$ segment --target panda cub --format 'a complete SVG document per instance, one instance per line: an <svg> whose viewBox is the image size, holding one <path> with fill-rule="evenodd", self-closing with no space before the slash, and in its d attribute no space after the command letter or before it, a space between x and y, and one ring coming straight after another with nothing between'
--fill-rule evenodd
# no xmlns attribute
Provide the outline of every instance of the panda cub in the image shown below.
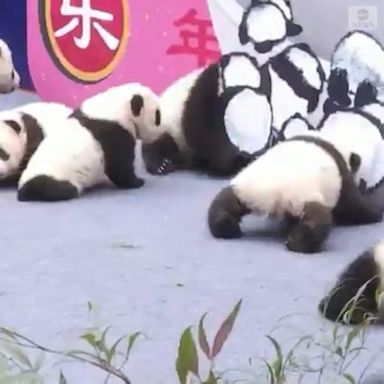
<svg viewBox="0 0 384 384"><path fill-rule="evenodd" d="M293 252L310 253L320 251L329 234L333 220L338 224L350 225L355 224L376 223L382 220L382 211L363 198L354 181L352 172L359 167L359 157L352 153L345 157L330 143L315 136L297 136L275 145L263 155L250 164L231 180L230 186L223 189L214 199L208 211L208 225L213 237L228 239L241 237L242 233L240 226L241 219L247 214L270 215L288 224L287 248Z"/></svg>
<svg viewBox="0 0 384 384"><path fill-rule="evenodd" d="M15 68L12 56L12 53L8 45L4 40L0 39L0 94L6 94L10 93L19 88L20 84L20 78L19 74Z"/></svg>
<svg viewBox="0 0 384 384"><path fill-rule="evenodd" d="M93 96L83 102L61 125L60 130L46 137L30 161L20 179L18 189L18 201L56 201L72 199L77 197L86 189L99 184L109 182L121 189L130 189L139 188L143 185L144 181L136 176L134 167L135 153L135 145L137 139L147 140L159 126L161 122L161 115L157 96L148 88L135 82L114 87Z"/></svg>
<svg viewBox="0 0 384 384"><path fill-rule="evenodd" d="M377 40L367 33L358 29L347 34L340 40L335 49L331 59L331 64L328 88L329 99L328 104L332 103L339 107L360 106L371 103L377 100L384 101L384 50L381 44Z"/></svg>
<svg viewBox="0 0 384 384"><path fill-rule="evenodd" d="M384 304L382 292L384 291L384 241L381 241L372 248L367 250L357 257L353 262L348 265L340 275L336 284L326 297L322 299L319 305L319 310L324 317L332 321L348 324L361 324L369 318L375 322L383 323L384 319L382 310Z"/></svg>
<svg viewBox="0 0 384 384"><path fill-rule="evenodd" d="M161 96L162 126L142 148L144 162L148 172L154 174L166 174L180 168L203 170L218 176L227 176L235 173L247 164L255 153L264 150L270 138L273 118L271 107L267 93L270 86L266 81L267 77L262 75L256 59L244 53L234 53L222 57L218 62L193 72L173 83Z"/></svg>
<svg viewBox="0 0 384 384"><path fill-rule="evenodd" d="M36 150L46 135L55 130L59 124L58 122L68 117L73 110L68 107L59 103L43 102L35 102L12 109L0 112L0 179L2 185L16 182L27 165L29 160Z"/></svg>
<svg viewBox="0 0 384 384"><path fill-rule="evenodd" d="M294 22L289 0L252 0L250 6L244 14L242 21L239 27L239 40L242 45L252 44L256 52L263 54L270 52L279 45L287 40L287 38L299 35L302 31L302 27Z"/></svg>

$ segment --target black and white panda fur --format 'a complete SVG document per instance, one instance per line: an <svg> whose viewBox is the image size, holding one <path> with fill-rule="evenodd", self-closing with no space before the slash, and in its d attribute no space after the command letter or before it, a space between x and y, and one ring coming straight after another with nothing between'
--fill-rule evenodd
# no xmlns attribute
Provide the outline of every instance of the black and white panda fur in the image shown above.
<svg viewBox="0 0 384 384"><path fill-rule="evenodd" d="M384 50L382 45L372 36L365 31L355 30L345 35L337 44L331 59L329 82L328 88L329 102L341 107L359 106L371 103L377 100L384 102Z"/></svg>
<svg viewBox="0 0 384 384"><path fill-rule="evenodd" d="M380 241L378 244L362 253L341 272L334 287L321 301L319 305L319 310L326 319L345 324L354 325L361 324L368 320L374 323L383 323L384 319L383 305L384 279L384 241Z"/></svg>
<svg viewBox="0 0 384 384"><path fill-rule="evenodd" d="M0 112L0 181L2 185L10 183L13 184L18 178L28 163L29 160L40 144L46 135L50 133L56 129L59 121L68 117L72 111L72 109L60 103L42 102L33 102L13 109Z"/></svg>
<svg viewBox="0 0 384 384"><path fill-rule="evenodd" d="M4 40L0 39L0 94L6 94L10 93L19 88L20 84L20 77L18 72L15 67L13 62L12 53L8 45Z"/></svg>
<svg viewBox="0 0 384 384"><path fill-rule="evenodd" d="M20 179L18 189L18 201L56 201L72 199L78 197L85 189L104 183L110 183L121 189L140 188L145 182L136 176L134 165L136 140L141 139L145 141L159 126L161 122L161 113L159 107L158 97L152 90L138 83L130 83L111 88L87 99L62 123L62 127L53 134L47 136L33 156L27 166Z"/></svg>
<svg viewBox="0 0 384 384"><path fill-rule="evenodd" d="M252 0L250 5L244 14L239 29L239 38L240 44L245 45L250 43L258 54L272 54L273 50L286 41L290 37L294 37L298 35L302 32L302 27L294 22L289 0Z"/></svg>
<svg viewBox="0 0 384 384"><path fill-rule="evenodd" d="M230 186L224 188L213 200L208 212L208 226L213 237L228 239L242 237L242 231L240 225L243 216L251 213L274 216L289 226L286 241L286 245L289 250L297 252L308 253L320 251L329 234L332 223L347 225L379 222L382 218L382 211L364 199L353 179L353 174L359 166L359 157L353 153L343 156L332 144L315 136L297 136L277 144L249 165L230 181Z"/></svg>
<svg viewBox="0 0 384 384"><path fill-rule="evenodd" d="M175 82L161 96L163 119L163 126L153 138L152 143L143 147L143 156L148 172L155 174L166 174L180 168L202 168L214 174L227 176L232 175L276 143L277 137L284 123L295 114L306 116L315 111L319 104L319 98L324 86L325 74L320 61L306 44L295 44L288 48L260 68L255 58L245 53L235 52L223 56L219 62L193 72Z"/></svg>
<svg viewBox="0 0 384 384"><path fill-rule="evenodd" d="M180 79L170 86L161 96L162 126L153 137L152 142L143 145L143 159L149 173L156 174L166 174L178 168L196 168L205 170L213 174L223 176L234 174L251 160L251 154L264 149L271 135L272 122L273 116L267 93L271 86L264 83L266 77L261 74L256 59L244 53L234 53L222 57L219 62L193 72ZM239 124L231 125L230 121L235 121Z"/></svg>

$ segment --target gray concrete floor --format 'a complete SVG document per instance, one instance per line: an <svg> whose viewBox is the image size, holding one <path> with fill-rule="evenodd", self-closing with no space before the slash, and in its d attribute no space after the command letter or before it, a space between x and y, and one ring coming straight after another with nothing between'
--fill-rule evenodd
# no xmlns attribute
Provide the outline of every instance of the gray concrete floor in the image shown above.
<svg viewBox="0 0 384 384"><path fill-rule="evenodd" d="M111 334L119 335L127 332L144 331L150 338L138 344L128 368L133 383L176 383L174 364L180 334L185 327L196 324L203 313L210 311L208 320L209 336L238 299L244 298L243 307L233 333L216 368L241 368L247 366L248 358L269 351L265 335L275 327L282 316L299 313L304 315L291 320L276 335L285 347L295 337L309 333L331 332L331 324L324 322L316 312L317 303L333 282L337 273L359 252L378 241L383 235L384 224L348 229L338 228L333 231L326 252L316 255L304 256L286 252L281 243L269 236L253 234L239 241L217 241L210 237L206 225L206 212L211 199L226 182L194 174L180 173L165 177L146 176L140 164L140 174L147 180L145 186L139 190L125 192L108 189L89 193L77 200L56 204L18 203L14 189L3 190L0 196L1 234L0 292L5 293L0 298L0 325L12 326L35 340L60 348L73 347L77 336L87 325L87 302L92 301L102 307L102 324L115 326ZM104 375L75 364L64 364L63 369L70 383L102 384ZM384 332L372 329L367 343L372 353L384 349ZM30 97L21 92L4 98L2 108L26 102ZM359 358L351 372L361 372L365 360ZM263 223L247 219L245 226L255 225L263 232ZM384 356L380 357L372 372L383 366Z"/></svg>

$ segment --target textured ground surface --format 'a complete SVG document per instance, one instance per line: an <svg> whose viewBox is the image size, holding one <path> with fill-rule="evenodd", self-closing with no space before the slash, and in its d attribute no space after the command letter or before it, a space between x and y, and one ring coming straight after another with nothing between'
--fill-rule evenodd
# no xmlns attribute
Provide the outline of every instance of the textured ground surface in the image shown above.
<svg viewBox="0 0 384 384"><path fill-rule="evenodd" d="M384 225L336 230L331 235L327 252L317 255L303 256L285 252L281 244L268 236L254 235L239 241L222 242L211 239L205 224L206 211L211 199L225 182L191 174L178 174L163 178L149 177L140 169L147 182L141 190L126 192L107 190L90 193L75 201L50 205L17 203L14 189L4 190L0 196L1 227L0 240L1 257L0 270L0 292L5 294L1 296L0 324L12 326L34 339L58 348L72 346L76 337L87 325L87 302L91 301L102 306L102 324L115 326L116 335L127 332L144 331L150 338L140 343L132 356L130 366L132 383L175 383L174 363L179 336L184 328L197 322L202 314L210 310L208 323L210 338L214 329L239 298L245 299L233 334L218 363L218 368L240 368L246 366L249 357L259 355L268 350L265 335L275 327L282 316L298 313L303 315L289 320L289 328L275 334L281 341L288 341L296 335L302 336L309 332L322 333L321 328L332 329L317 316L316 305L341 268L359 252L382 238ZM101 384L104 380L93 370L86 370L81 366L68 364L63 366L70 383ZM373 331L367 342L373 352L384 348L384 332ZM3 108L25 102L28 97L23 94L4 97ZM365 361L358 360L351 372L361 371ZM384 354L376 364L383 366Z"/></svg>

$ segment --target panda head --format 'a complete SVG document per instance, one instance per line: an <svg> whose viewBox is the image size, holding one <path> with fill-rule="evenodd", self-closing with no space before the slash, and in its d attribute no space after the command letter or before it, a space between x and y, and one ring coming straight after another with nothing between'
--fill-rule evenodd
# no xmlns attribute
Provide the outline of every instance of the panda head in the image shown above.
<svg viewBox="0 0 384 384"><path fill-rule="evenodd" d="M25 150L25 140L23 140L23 132L22 127L18 121L14 120L0 120L0 180L5 180L19 173L20 165L24 156Z"/></svg>
<svg viewBox="0 0 384 384"><path fill-rule="evenodd" d="M9 47L4 41L0 39L0 93L4 94L12 92L20 86L20 77L14 66L12 57L12 53Z"/></svg>
<svg viewBox="0 0 384 384"><path fill-rule="evenodd" d="M136 138L145 141L156 133L161 123L161 116L159 98L151 89L139 83L128 83L112 87L104 91L90 97L83 102L80 109L84 114L93 119L108 120L113 121L118 123L128 131Z"/></svg>

